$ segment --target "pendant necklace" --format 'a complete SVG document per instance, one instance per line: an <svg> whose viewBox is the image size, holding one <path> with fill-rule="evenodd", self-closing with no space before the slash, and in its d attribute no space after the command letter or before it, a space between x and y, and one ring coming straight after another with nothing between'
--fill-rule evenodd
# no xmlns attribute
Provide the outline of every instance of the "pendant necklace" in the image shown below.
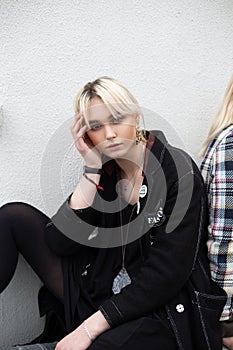
<svg viewBox="0 0 233 350"><path fill-rule="evenodd" d="M121 235L122 249L122 266L120 271L116 277L114 279L112 287L112 290L114 294L118 294L124 287L130 284L131 284L131 279L125 267L125 254L127 245L127 241L129 230L129 226L135 209L137 206L137 214L139 214L140 208L140 203L138 198L137 204L134 205L132 209L126 229L126 238L124 243L123 222L122 215L121 200L119 195L119 204L120 224ZM129 195L129 199L132 193L134 186L136 182L137 175L140 169L140 167L135 176L135 180ZM140 193L141 191L142 185L139 191L139 198L141 197ZM126 191L129 189L126 187L124 187L124 190ZM143 175L143 170L142 172L142 177Z"/></svg>
<svg viewBox="0 0 233 350"><path fill-rule="evenodd" d="M133 215L135 207L135 205L134 205L131 212L129 220L129 223L127 224L126 233L126 237L124 245L123 242L124 238L123 229L123 224L121 206L120 209L120 224L121 232L122 252L122 266L120 271L113 281L112 290L114 294L116 294L120 293L121 289L130 284L131 284L131 279L125 267L125 258L126 244L128 236L129 229L129 225Z"/></svg>

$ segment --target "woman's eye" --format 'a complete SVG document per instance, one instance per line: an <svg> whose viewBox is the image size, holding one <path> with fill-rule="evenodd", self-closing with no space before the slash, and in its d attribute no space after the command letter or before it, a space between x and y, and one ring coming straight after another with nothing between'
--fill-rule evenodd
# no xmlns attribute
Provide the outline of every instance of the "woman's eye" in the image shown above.
<svg viewBox="0 0 233 350"><path fill-rule="evenodd" d="M118 117L114 118L113 123L119 123L123 122L124 118L123 116L116 116Z"/></svg>
<svg viewBox="0 0 233 350"><path fill-rule="evenodd" d="M101 126L101 124L93 124L95 125L91 125L91 130L98 130Z"/></svg>
<svg viewBox="0 0 233 350"><path fill-rule="evenodd" d="M122 122L123 120L123 118L121 117L117 117L119 118L115 119L115 122L118 123Z"/></svg>

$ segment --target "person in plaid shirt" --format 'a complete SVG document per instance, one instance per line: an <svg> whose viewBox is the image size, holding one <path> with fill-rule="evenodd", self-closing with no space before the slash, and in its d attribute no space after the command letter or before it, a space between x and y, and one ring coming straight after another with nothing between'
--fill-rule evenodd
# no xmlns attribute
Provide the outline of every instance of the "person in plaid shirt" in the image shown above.
<svg viewBox="0 0 233 350"><path fill-rule="evenodd" d="M211 274L214 281L227 292L228 296L222 315L220 319L222 326L223 338L223 342L229 349L233 349L233 74L226 90L221 107L211 127L208 137L204 144L201 154L204 158L201 164L201 172L204 179L208 198L210 220L209 221L209 231L208 250L210 262Z"/></svg>

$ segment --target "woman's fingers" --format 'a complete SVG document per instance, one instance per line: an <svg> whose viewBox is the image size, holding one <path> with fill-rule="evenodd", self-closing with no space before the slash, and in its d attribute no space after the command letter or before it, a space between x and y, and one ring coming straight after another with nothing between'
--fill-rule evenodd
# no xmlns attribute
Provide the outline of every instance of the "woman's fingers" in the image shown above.
<svg viewBox="0 0 233 350"><path fill-rule="evenodd" d="M102 162L100 153L99 152L94 146L87 134L86 138L83 137L86 133L88 131L88 127L87 125L83 125L84 123L84 117L80 115L77 115L71 127L71 132L74 139L74 143L77 149L86 162L86 164L91 164L92 166L96 164L97 164L96 167L101 167Z"/></svg>
<svg viewBox="0 0 233 350"><path fill-rule="evenodd" d="M86 125L83 126L81 122L79 123L78 123L74 126L73 131L75 138L79 137L84 135L84 134L87 130L87 129Z"/></svg>
<svg viewBox="0 0 233 350"><path fill-rule="evenodd" d="M72 130L74 130L77 126L78 125L80 124L80 119L83 117L79 114L75 116L74 119L73 123L70 128Z"/></svg>
<svg viewBox="0 0 233 350"><path fill-rule="evenodd" d="M84 118L82 115L78 114L79 115L76 115L73 123L70 129L74 140L75 145L78 150L83 156L92 148L90 144L85 141L83 137L87 131L88 129L87 125L83 125Z"/></svg>
<svg viewBox="0 0 233 350"><path fill-rule="evenodd" d="M72 129L80 118L81 118L81 114L79 113L74 116L74 120L70 128Z"/></svg>
<svg viewBox="0 0 233 350"><path fill-rule="evenodd" d="M84 137L87 130L87 126L83 126L75 135L74 139L76 140L74 141L81 140L84 142Z"/></svg>
<svg viewBox="0 0 233 350"><path fill-rule="evenodd" d="M71 132L73 136L74 139L76 140L84 135L87 130L87 126L85 124L83 127L83 120L84 120L83 116L78 115L75 119L71 127Z"/></svg>

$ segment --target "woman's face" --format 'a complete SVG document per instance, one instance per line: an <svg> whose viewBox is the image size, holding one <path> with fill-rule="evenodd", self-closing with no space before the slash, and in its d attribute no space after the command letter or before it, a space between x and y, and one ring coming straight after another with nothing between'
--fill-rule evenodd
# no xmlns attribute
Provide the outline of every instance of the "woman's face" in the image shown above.
<svg viewBox="0 0 233 350"><path fill-rule="evenodd" d="M135 144L136 134L136 122L138 122L138 116L132 115L119 115L119 119L115 119L111 114L107 107L99 97L95 97L92 101L88 110L88 120L90 124L90 128L87 133L94 146L102 153L106 155L111 158L121 158L125 156L132 148Z"/></svg>

